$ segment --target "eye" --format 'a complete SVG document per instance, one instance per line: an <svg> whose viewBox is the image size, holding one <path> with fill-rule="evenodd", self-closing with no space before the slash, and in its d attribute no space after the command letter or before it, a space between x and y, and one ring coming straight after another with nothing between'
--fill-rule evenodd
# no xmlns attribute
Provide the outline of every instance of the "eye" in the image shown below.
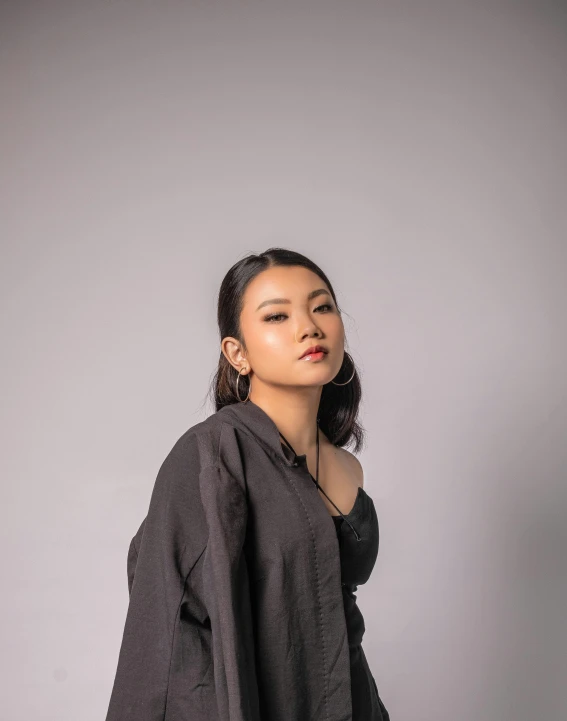
<svg viewBox="0 0 567 721"><path fill-rule="evenodd" d="M281 322L275 319L288 317L284 314L280 313L281 314L273 314L269 315L264 318L265 321L270 323L275 322ZM315 308L314 311L317 311L321 309L328 309L326 312L333 310L333 306L330 304L324 304Z"/></svg>

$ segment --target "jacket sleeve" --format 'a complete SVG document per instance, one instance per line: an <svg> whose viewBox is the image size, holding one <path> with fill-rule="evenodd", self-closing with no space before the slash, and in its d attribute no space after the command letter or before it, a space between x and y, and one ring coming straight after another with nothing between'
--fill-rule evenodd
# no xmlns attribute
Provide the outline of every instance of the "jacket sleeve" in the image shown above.
<svg viewBox="0 0 567 721"><path fill-rule="evenodd" d="M223 463L222 458L218 466L205 469L200 478L201 492L209 534L203 562L203 578L204 600L211 623L215 689L218 717L224 721L260 721L258 688L255 661L255 650L248 570L244 546L248 514L248 502L242 479L234 476Z"/></svg>
<svg viewBox="0 0 567 721"><path fill-rule="evenodd" d="M205 453L170 453L160 469L153 491L147 516L129 547L127 561L129 602L117 669L106 721L191 721L214 718L224 721L260 721L248 570L244 546L248 516L247 495L234 434L229 432L225 434L228 457L219 449L211 453L208 440ZM208 668L215 685L207 682L200 674ZM190 608L202 608L198 619L188 614Z"/></svg>
<svg viewBox="0 0 567 721"><path fill-rule="evenodd" d="M127 578L129 595L131 595L138 555L138 548L145 525L145 518L137 533L132 539L128 550L127 561Z"/></svg>
<svg viewBox="0 0 567 721"><path fill-rule="evenodd" d="M129 600L114 682L105 721L164 721L166 717L171 662L184 588L186 568L185 558L190 530L188 520L192 503L186 471L187 463L178 453L172 450L159 469L151 497L148 512L129 548L127 562Z"/></svg>

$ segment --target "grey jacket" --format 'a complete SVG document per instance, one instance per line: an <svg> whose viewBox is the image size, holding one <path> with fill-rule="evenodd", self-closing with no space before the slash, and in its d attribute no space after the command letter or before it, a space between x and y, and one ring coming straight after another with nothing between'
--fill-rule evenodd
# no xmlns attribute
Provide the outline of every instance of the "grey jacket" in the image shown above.
<svg viewBox="0 0 567 721"><path fill-rule="evenodd" d="M106 721L351 721L350 659L342 591L338 543L333 521L308 471L305 455L296 456L281 440L277 426L259 406L250 401L224 407L185 432L177 441L158 471L147 514L131 543L128 554L129 605Z"/></svg>

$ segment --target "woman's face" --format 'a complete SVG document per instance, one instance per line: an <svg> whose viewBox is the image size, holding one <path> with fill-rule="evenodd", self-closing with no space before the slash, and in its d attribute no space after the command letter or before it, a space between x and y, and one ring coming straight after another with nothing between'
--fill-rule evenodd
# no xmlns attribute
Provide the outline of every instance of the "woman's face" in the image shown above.
<svg viewBox="0 0 567 721"><path fill-rule="evenodd" d="M335 378L341 367L344 353L344 328L342 319L327 286L320 277L308 269L300 266L276 266L260 273L248 286L245 292L240 320L241 328L247 349L245 355L236 351L232 357L239 367L251 368L257 379L271 385L292 386L322 386ZM300 357L308 348L318 344L323 346L328 352L311 360ZM316 295L310 296L314 291L319 291Z"/></svg>

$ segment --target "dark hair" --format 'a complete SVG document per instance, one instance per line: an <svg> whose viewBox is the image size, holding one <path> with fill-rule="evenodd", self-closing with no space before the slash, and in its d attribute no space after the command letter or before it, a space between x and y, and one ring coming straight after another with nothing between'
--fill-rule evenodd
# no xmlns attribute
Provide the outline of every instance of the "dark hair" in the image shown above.
<svg viewBox="0 0 567 721"><path fill-rule="evenodd" d="M245 290L250 282L263 271L274 266L301 266L310 270L321 278L329 289L340 313L334 290L325 273L312 261L302 254L284 248L272 247L259 254L251 253L233 265L226 274L221 284L218 297L217 316L220 340L228 336L234 337L246 348L240 325L240 318ZM354 451L359 453L364 443L364 429L357 420L361 396L361 386L354 360L345 353L342 366L336 381L345 383L355 371L352 380L344 386L335 385L329 382L323 386L318 415L320 428L334 445L343 447L355 439ZM227 405L241 402L236 394L236 382L238 373L220 350L218 368L212 381L211 392L216 411ZM241 376L238 390L241 398L246 398L249 389L250 381L247 376Z"/></svg>

